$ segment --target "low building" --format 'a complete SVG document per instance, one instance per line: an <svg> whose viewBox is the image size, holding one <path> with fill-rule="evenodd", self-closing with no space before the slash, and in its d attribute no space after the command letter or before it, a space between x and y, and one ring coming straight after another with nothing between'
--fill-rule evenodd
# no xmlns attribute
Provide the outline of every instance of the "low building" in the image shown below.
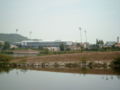
<svg viewBox="0 0 120 90"><path fill-rule="evenodd" d="M90 43L87 42L83 43L83 47L84 49L88 49L89 48L89 44Z"/></svg>
<svg viewBox="0 0 120 90"><path fill-rule="evenodd" d="M98 49L99 47L95 44L90 44L88 48L90 50Z"/></svg>
<svg viewBox="0 0 120 90"><path fill-rule="evenodd" d="M19 47L15 45L13 45L11 43L10 47L11 49L15 49Z"/></svg>
<svg viewBox="0 0 120 90"><path fill-rule="evenodd" d="M44 47L44 49L48 49L48 50L53 52L60 51L60 48L58 47Z"/></svg>
<svg viewBox="0 0 120 90"><path fill-rule="evenodd" d="M80 50L81 50L81 47L76 45L72 45L68 47L69 49L73 51Z"/></svg>
<svg viewBox="0 0 120 90"><path fill-rule="evenodd" d="M109 41L105 43L104 47L111 47L115 45L117 43L114 41Z"/></svg>
<svg viewBox="0 0 120 90"><path fill-rule="evenodd" d="M115 47L120 48L120 43L117 43L116 45L115 43Z"/></svg>
<svg viewBox="0 0 120 90"><path fill-rule="evenodd" d="M4 41L0 41L0 44L4 45L5 42Z"/></svg>

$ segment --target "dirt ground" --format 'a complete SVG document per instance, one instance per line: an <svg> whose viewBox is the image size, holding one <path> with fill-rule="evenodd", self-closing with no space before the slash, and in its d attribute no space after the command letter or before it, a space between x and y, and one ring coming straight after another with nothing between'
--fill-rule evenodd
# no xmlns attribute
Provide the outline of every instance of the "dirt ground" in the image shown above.
<svg viewBox="0 0 120 90"><path fill-rule="evenodd" d="M70 62L74 61L74 62L83 60L94 61L104 61L108 62L111 61L116 57L120 56L120 51L113 51L109 52L86 52L80 53L66 54L49 55L41 56L36 56L26 57L16 58L10 61L13 63L14 61L14 63L25 62L33 63L38 62L38 63L41 62Z"/></svg>

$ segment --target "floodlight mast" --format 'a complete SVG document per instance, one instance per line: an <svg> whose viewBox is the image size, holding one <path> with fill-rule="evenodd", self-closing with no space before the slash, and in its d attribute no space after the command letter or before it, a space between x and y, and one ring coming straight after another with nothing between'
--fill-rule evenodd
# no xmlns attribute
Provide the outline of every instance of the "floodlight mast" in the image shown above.
<svg viewBox="0 0 120 90"><path fill-rule="evenodd" d="M32 30L31 32L30 30L29 34L30 40L31 38Z"/></svg>
<svg viewBox="0 0 120 90"><path fill-rule="evenodd" d="M84 33L85 33L86 42L87 44L87 31L85 29Z"/></svg>
<svg viewBox="0 0 120 90"><path fill-rule="evenodd" d="M17 29L16 29L16 33L17 35L19 30Z"/></svg>
<svg viewBox="0 0 120 90"><path fill-rule="evenodd" d="M83 28L79 27L80 33L80 39L82 45L82 29Z"/></svg>

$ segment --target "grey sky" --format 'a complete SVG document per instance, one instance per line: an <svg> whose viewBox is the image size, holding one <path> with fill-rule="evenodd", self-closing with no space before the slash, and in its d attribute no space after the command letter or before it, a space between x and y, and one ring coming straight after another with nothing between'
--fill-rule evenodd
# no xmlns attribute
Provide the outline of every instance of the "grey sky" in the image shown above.
<svg viewBox="0 0 120 90"><path fill-rule="evenodd" d="M116 36L120 36L120 0L0 0L0 33L15 33L15 29L19 29L18 33L23 35L29 37L29 32L32 31L32 38L36 38L46 40L61 40L76 41L80 41L80 33L77 27L81 27L82 29L83 41L85 41L84 29L85 30L87 30L88 41L93 43L94 41L95 43L96 38L105 40L106 41L111 41L116 40Z"/></svg>

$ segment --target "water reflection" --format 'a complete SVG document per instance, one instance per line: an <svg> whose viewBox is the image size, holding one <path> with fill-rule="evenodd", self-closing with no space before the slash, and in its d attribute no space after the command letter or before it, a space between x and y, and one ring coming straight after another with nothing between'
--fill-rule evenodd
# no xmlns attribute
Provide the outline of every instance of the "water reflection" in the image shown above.
<svg viewBox="0 0 120 90"><path fill-rule="evenodd" d="M96 68L92 69L88 68L74 68L54 67L47 67L43 68L37 67L22 67L10 68L6 67L8 68L0 68L0 90L120 90L119 84L120 82L120 75L118 72L114 71L111 69L100 69Z"/></svg>
<svg viewBox="0 0 120 90"><path fill-rule="evenodd" d="M75 73L69 73L53 72L33 70L21 69L13 69L12 71L11 69L9 73L0 74L0 90L120 90L120 89L119 85L120 81L119 75L115 75L111 74L112 75L104 74L101 75L97 74L93 74Z"/></svg>
<svg viewBox="0 0 120 90"><path fill-rule="evenodd" d="M6 73L4 72L9 73L10 71L11 69L12 71L12 67L8 67L4 66L6 67L2 66L2 68L0 65L0 75L2 73Z"/></svg>
<svg viewBox="0 0 120 90"><path fill-rule="evenodd" d="M95 68L83 67L85 68L76 67L72 68L74 67L71 68L67 67L43 67L45 68L41 67L0 67L0 73L7 72L5 73L9 73L12 69L20 69L22 73L23 72L26 72L28 70L33 70L42 71L57 72L69 73L84 74L82 75L91 74L106 75L118 75L119 77L120 73L120 70L116 69L106 68Z"/></svg>

